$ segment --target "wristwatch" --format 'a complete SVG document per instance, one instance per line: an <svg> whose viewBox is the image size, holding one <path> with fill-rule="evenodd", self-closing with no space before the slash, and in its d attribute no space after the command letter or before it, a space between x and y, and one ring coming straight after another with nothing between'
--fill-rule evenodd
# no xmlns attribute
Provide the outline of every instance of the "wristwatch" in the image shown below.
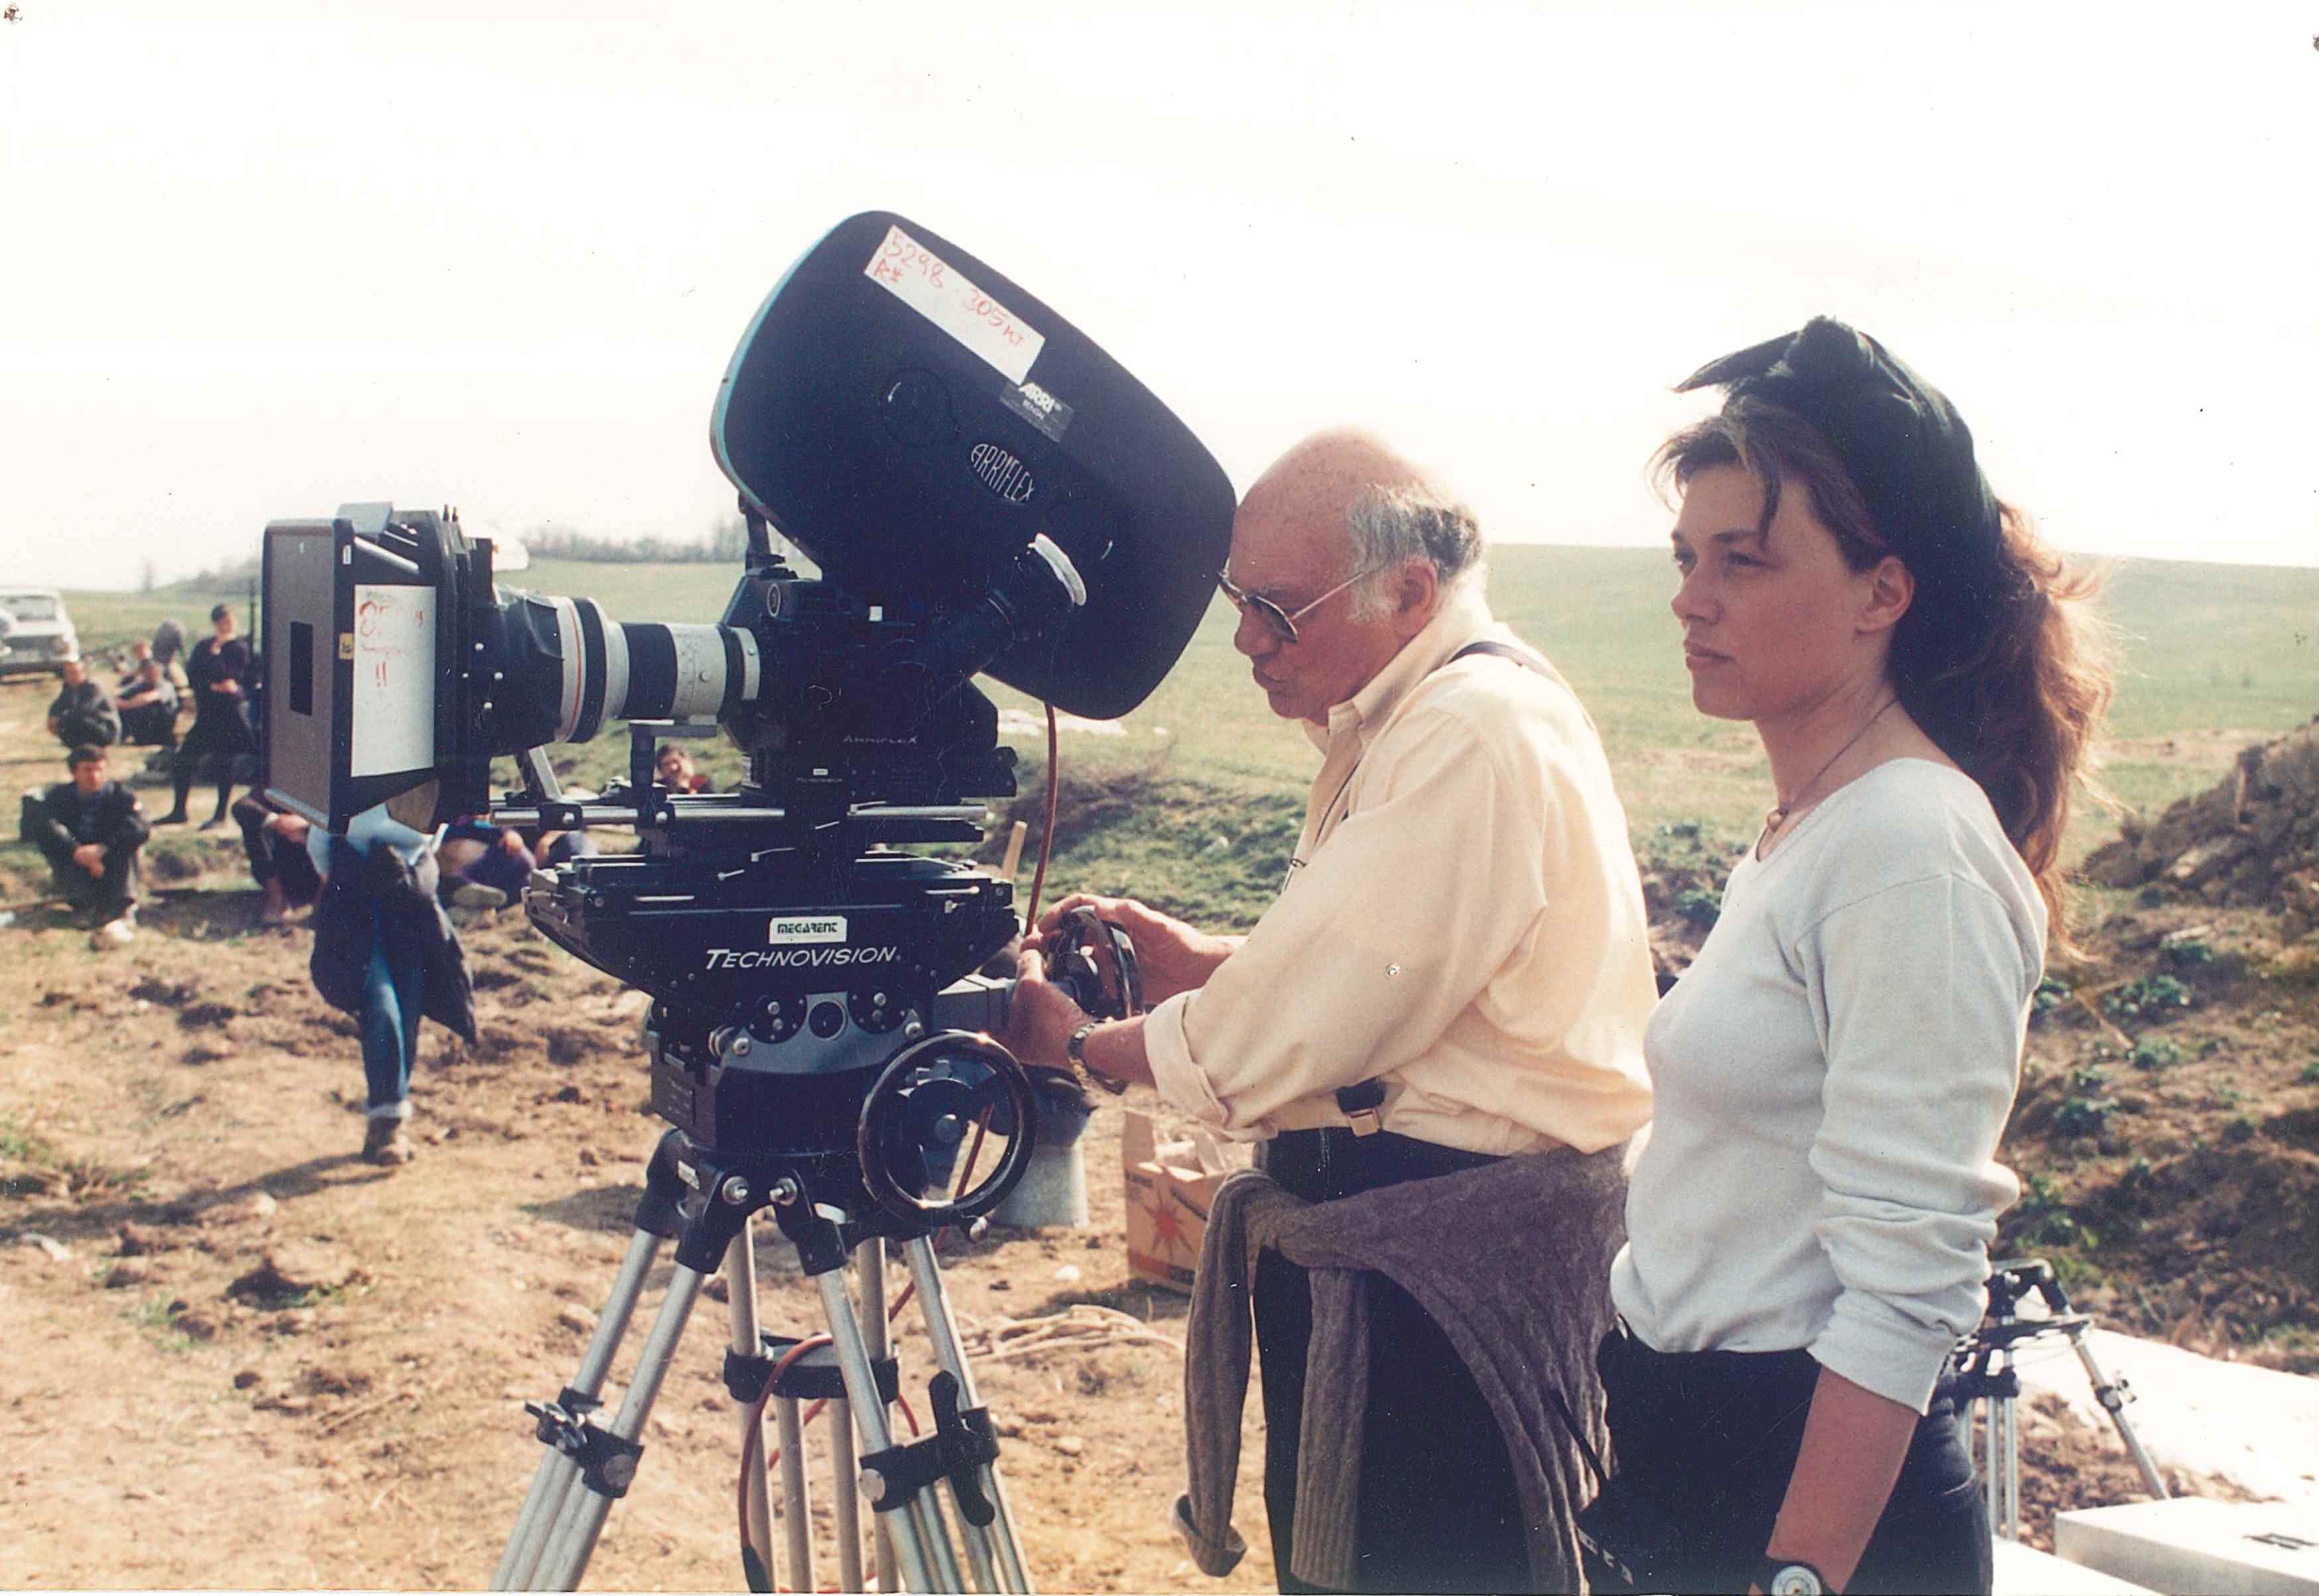
<svg viewBox="0 0 2319 1596"><path fill-rule="evenodd" d="M1766 1555L1758 1562L1752 1582L1767 1596L1835 1596L1834 1589L1814 1565L1799 1560Z"/></svg>
<svg viewBox="0 0 2319 1596"><path fill-rule="evenodd" d="M1087 1063L1085 1054L1086 1043L1091 1033L1102 1022L1091 1018L1074 1030L1068 1038L1065 1050L1067 1059L1083 1087L1091 1085L1099 1087L1108 1094L1115 1096L1124 1093L1126 1083L1095 1071Z"/></svg>

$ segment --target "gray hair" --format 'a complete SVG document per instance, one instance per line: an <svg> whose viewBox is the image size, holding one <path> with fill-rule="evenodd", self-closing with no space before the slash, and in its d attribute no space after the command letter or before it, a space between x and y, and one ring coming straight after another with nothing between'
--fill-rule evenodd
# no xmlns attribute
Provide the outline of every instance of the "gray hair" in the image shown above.
<svg viewBox="0 0 2319 1596"><path fill-rule="evenodd" d="M1388 577L1408 559L1421 558L1432 566L1443 589L1481 575L1483 546L1477 518L1469 508L1419 485L1374 489L1357 499L1346 514L1352 570L1376 573L1352 588L1353 614L1362 619L1375 619L1391 608Z"/></svg>

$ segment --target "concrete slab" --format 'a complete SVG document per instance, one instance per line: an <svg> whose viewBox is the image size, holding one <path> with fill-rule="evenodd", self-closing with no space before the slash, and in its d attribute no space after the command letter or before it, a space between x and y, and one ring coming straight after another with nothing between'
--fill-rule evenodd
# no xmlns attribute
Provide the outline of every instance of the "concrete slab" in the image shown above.
<svg viewBox="0 0 2319 1596"><path fill-rule="evenodd" d="M2071 1563L2025 1545L1999 1537L1994 1545L1992 1596L2153 1596L2148 1588L2079 1564Z"/></svg>
<svg viewBox="0 0 2319 1596"><path fill-rule="evenodd" d="M2184 1498L2061 1512L2055 1521L2056 1551L2062 1558L2160 1591L2211 1593L2215 1596L2319 1596L2319 1503L2225 1502L2206 1498Z"/></svg>

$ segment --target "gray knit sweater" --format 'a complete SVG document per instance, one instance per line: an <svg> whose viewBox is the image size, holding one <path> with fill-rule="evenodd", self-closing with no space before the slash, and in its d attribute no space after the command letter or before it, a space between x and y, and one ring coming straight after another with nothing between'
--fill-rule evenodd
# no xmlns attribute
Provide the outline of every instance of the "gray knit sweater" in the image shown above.
<svg viewBox="0 0 2319 1596"><path fill-rule="evenodd" d="M1558 1591L1582 1588L1574 1518L1595 1483L1548 1391L1579 1418L1599 1456L1609 1450L1594 1350L1614 1321L1607 1287L1609 1263L1624 1240L1624 1145L1585 1155L1562 1149L1321 1204L1304 1204L1258 1172L1233 1177L1214 1196L1193 1299L1187 1360L1187 1492L1176 1503L1176 1526L1202 1571L1219 1577L1235 1566L1246 1546L1230 1524L1251 1345L1250 1288L1257 1252L1269 1247L1310 1272L1313 1307L1295 1512L1295 1577L1326 1588L1350 1589L1356 1578L1357 1496L1368 1366L1362 1270L1376 1270L1407 1291L1444 1330L1494 1412L1517 1478L1534 1588Z"/></svg>

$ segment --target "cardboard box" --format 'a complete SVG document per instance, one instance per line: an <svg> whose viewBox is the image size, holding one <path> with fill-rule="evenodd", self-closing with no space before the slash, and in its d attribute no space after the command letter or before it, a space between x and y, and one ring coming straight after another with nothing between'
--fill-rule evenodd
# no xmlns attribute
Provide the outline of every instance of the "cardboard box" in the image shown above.
<svg viewBox="0 0 2319 1596"><path fill-rule="evenodd" d="M1212 1138L1203 1136L1193 1141L1157 1144L1150 1117L1131 1111L1124 1117L1122 1132L1129 1271L1132 1278L1187 1294L1191 1291L1214 1191L1232 1172Z"/></svg>

